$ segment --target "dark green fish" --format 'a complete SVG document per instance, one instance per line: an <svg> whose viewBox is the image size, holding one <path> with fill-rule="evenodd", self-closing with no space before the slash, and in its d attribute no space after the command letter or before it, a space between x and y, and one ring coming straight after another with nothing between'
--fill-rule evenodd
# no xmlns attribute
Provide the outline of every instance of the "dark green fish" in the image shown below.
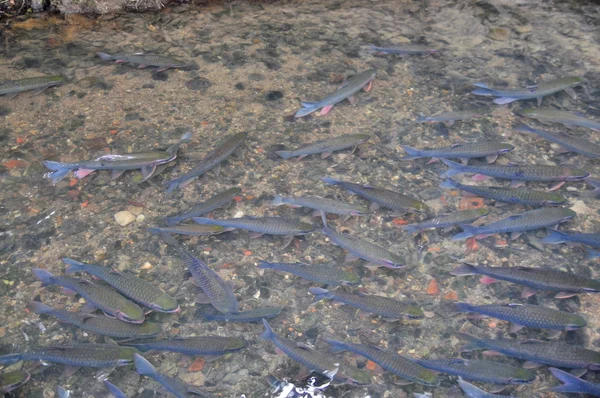
<svg viewBox="0 0 600 398"><path fill-rule="evenodd" d="M136 304L107 287L82 279L67 277L58 277L45 270L33 267L32 271L37 278L42 282L42 286L53 285L58 285L75 292L82 296L87 302L101 310L108 316L114 317L124 322L137 323L143 323L145 318L143 310Z"/></svg>
<svg viewBox="0 0 600 398"><path fill-rule="evenodd" d="M125 366L133 363L133 355L138 352L135 348L129 347L124 347L112 344L71 344L67 345L42 347L21 353L9 354L0 356L0 364L10 365L18 361L43 361L63 364L75 367L106 367Z"/></svg>
<svg viewBox="0 0 600 398"><path fill-rule="evenodd" d="M600 248L600 233L579 233L569 234L553 229L549 229L550 234L544 238L540 240L540 243L545 244L574 243L579 243L596 248ZM595 250L588 249L586 259L590 260L599 257L600 253Z"/></svg>
<svg viewBox="0 0 600 398"><path fill-rule="evenodd" d="M478 360L470 360L459 358L444 358L440 359L417 359L415 362L428 369L460 377L469 380L488 383L501 384L527 384L535 381L535 374L529 370L492 361Z"/></svg>
<svg viewBox="0 0 600 398"><path fill-rule="evenodd" d="M309 234L314 230L314 226L297 220L283 218L281 217L246 217L230 219L214 219L198 217L194 217L193 220L200 224L216 225L228 228L234 228L247 230L253 232L250 237L254 238L259 237L265 234L272 235L292 236Z"/></svg>
<svg viewBox="0 0 600 398"><path fill-rule="evenodd" d="M560 123L566 126L576 126L585 127L596 131L600 131L600 123L586 118L585 116L581 114L557 110L555 109L539 108L535 109L531 108L517 112L521 115L536 119L543 123L549 122L554 123Z"/></svg>
<svg viewBox="0 0 600 398"><path fill-rule="evenodd" d="M461 143L446 147L431 149L417 149L404 145L401 146L408 155L399 159L404 161L427 157L433 158L427 164L433 163L441 158L456 158L463 159L466 163L469 159L478 158L486 158L488 163L492 163L497 159L499 155L507 153L515 149L513 145L495 142L483 141L482 142L466 143Z"/></svg>
<svg viewBox="0 0 600 398"><path fill-rule="evenodd" d="M527 189L496 187L476 186L462 184L450 179L446 179L439 187L454 189L459 189L467 192L473 195L508 203L535 206L554 205L558 205L566 203L567 199L558 193L546 191L538 191Z"/></svg>
<svg viewBox="0 0 600 398"><path fill-rule="evenodd" d="M485 338L480 338L464 333L455 333L459 338L468 343L461 349L464 351L483 350L481 349L495 351L505 355L527 361L524 365L525 368L543 364L562 368L579 369L600 370L600 353L595 351L589 350L583 347L557 342L548 342L537 340L493 339Z"/></svg>
<svg viewBox="0 0 600 398"><path fill-rule="evenodd" d="M194 206L183 214L177 216L167 217L167 222L170 227L180 222L194 217L198 217L211 212L217 209L225 206L232 201L235 196L240 194L242 190L236 186L225 191L218 193L207 200Z"/></svg>
<svg viewBox="0 0 600 398"><path fill-rule="evenodd" d="M382 47L371 45L367 47L368 50L375 53L382 54L411 55L416 55L436 53L441 50L423 45L410 44L406 44L402 45L387 47Z"/></svg>
<svg viewBox="0 0 600 398"><path fill-rule="evenodd" d="M431 116L418 116L415 122L424 123L452 122L460 120L466 120L479 117L484 115L488 111L484 110L465 110L463 111L453 111Z"/></svg>
<svg viewBox="0 0 600 398"><path fill-rule="evenodd" d="M191 356L208 355L224 355L231 352L235 352L243 349L247 347L247 343L242 338L234 337L212 336L196 336L198 337L179 338L169 339L152 342L136 344L127 343L123 343L124 346L133 347L142 352L152 351L150 350L175 352Z"/></svg>
<svg viewBox="0 0 600 398"><path fill-rule="evenodd" d="M590 158L600 158L600 145L594 143L587 140L572 136L565 133L556 133L532 128L524 124L521 124L514 127L514 130L520 132L533 133L552 142L559 144L563 148L569 151L575 152Z"/></svg>
<svg viewBox="0 0 600 398"><path fill-rule="evenodd" d="M230 314L201 314L206 321L218 321L241 322L255 322L274 317L280 314L283 308L284 307L261 307L256 309Z"/></svg>
<svg viewBox="0 0 600 398"><path fill-rule="evenodd" d="M336 200L318 197L283 197L276 194L274 199L271 203L275 206L286 205L293 207L306 207L315 210L314 215L319 215L323 213L327 213L343 215L364 215L369 212L366 207Z"/></svg>
<svg viewBox="0 0 600 398"><path fill-rule="evenodd" d="M391 372L397 376L409 381L417 383L422 385L435 387L439 385L439 380L435 374L427 369L419 365L413 360L400 355L394 352L381 350L380 348L361 344L355 344L329 339L323 339L332 346L332 352L345 351L350 351L371 360L386 370Z"/></svg>
<svg viewBox="0 0 600 398"><path fill-rule="evenodd" d="M150 322L145 322L141 324L136 324L124 322L115 319L88 313L80 312L74 312L52 308L40 302L33 301L28 304L27 308L31 311L38 314L46 314L57 318L62 322L71 324L83 330L94 333L119 339L146 338L156 336L162 332L160 325Z"/></svg>
<svg viewBox="0 0 600 398"><path fill-rule="evenodd" d="M168 227L155 227L147 228L148 231L153 234L163 234L161 233L178 234L192 236L209 236L218 234L226 232L233 230L233 228L226 228L219 226L214 225L188 224L181 225L176 225Z"/></svg>
<svg viewBox="0 0 600 398"><path fill-rule="evenodd" d="M352 148L352 152L354 152L358 146L368 141L370 136L366 134L355 134L353 135L347 135L323 140L317 141L295 150L287 150L277 151L274 153L285 159L298 156L298 161L309 155L317 154L321 153L321 158L327 158L333 152L350 148Z"/></svg>
<svg viewBox="0 0 600 398"><path fill-rule="evenodd" d="M215 169L215 174L219 175L220 169L220 164L232 154L238 152L239 148L247 137L249 133L243 132L227 137L219 143L215 149L211 152L199 163L191 169L179 177L168 181L162 185L167 188L167 193L171 192L176 189L185 187L196 178L213 169Z"/></svg>
<svg viewBox="0 0 600 398"><path fill-rule="evenodd" d="M176 300L172 297L168 295L160 288L130 273L123 273L110 268L97 265L82 263L72 259L67 258L63 258L63 262L70 266L66 269L66 273L86 272L104 281L124 295L134 301L156 311L169 313L178 312L180 308Z"/></svg>
<svg viewBox="0 0 600 398"><path fill-rule="evenodd" d="M338 267L319 265L313 265L302 263L272 263L260 260L258 268L263 269L271 269L286 272L288 272L308 280L329 285L337 286L338 285L352 285L360 282L360 278L355 274L344 270Z"/></svg>
<svg viewBox="0 0 600 398"><path fill-rule="evenodd" d="M35 95L39 94L46 90L47 88L58 85L66 81L66 78L62 76L41 76L39 77L27 78L16 80L0 82L0 95L6 95L9 100L16 97L19 93L32 90L36 90Z"/></svg>
<svg viewBox="0 0 600 398"><path fill-rule="evenodd" d="M362 294L363 293L347 293L340 290L331 291L321 288L310 288L309 292L315 296L313 303L324 299L329 299L355 307L364 311L372 313L392 320L403 319L422 319L424 315L423 311L419 308L409 303L400 301L382 296Z"/></svg>
<svg viewBox="0 0 600 398"><path fill-rule="evenodd" d="M6 394L20 387L29 381L30 377L29 373L21 370L12 371L3 373L0 373L0 393Z"/></svg>
<svg viewBox="0 0 600 398"><path fill-rule="evenodd" d="M107 61L110 60L115 60L116 63L129 63L138 65L139 69L145 68L149 66L155 66L159 67L155 72L161 72L171 68L182 68L187 67L185 63L169 56L153 54L116 54L112 55L101 52L96 53L100 59Z"/></svg>
<svg viewBox="0 0 600 398"><path fill-rule="evenodd" d="M389 190L372 187L367 185L363 185L337 180L328 177L324 177L320 179L327 184L338 185L347 190L365 198L372 202L369 210L375 210L380 206L404 213L408 212L415 213L426 213L429 209L426 204L408 196Z"/></svg>
<svg viewBox="0 0 600 398"><path fill-rule="evenodd" d="M472 209L460 211L436 217L417 224L410 224L405 226L404 228L407 232L412 233L420 232L427 229L436 228L443 228L450 227L461 224L467 224L473 222L482 217L489 214L489 210L485 208L481 208L477 209Z"/></svg>
<svg viewBox="0 0 600 398"><path fill-rule="evenodd" d="M345 383L365 385L370 383L371 376L367 373L351 366L344 364L342 360L316 350L310 349L308 347L280 337L275 333L267 321L263 319L263 324L266 330L262 333L261 338L271 342L280 350L293 360L308 368L309 370L317 372L328 377L332 375L336 369L339 369L333 378L337 383Z"/></svg>
<svg viewBox="0 0 600 398"><path fill-rule="evenodd" d="M450 272L453 275L484 275L479 282L487 284L497 282L501 280L510 282L525 286L521 297L525 298L535 294L536 291L550 291L559 292L556 297L559 298L565 298L573 296L579 293L600 293L600 281L568 272L544 268L510 267L494 267L478 266L465 263Z"/></svg>
<svg viewBox="0 0 600 398"><path fill-rule="evenodd" d="M497 104L507 104L518 100L537 99L538 107L541 103L544 96L550 95L564 90L568 94L574 98L577 98L573 88L582 84L584 81L581 77L570 76L556 79L523 89L511 90L498 90L489 88L486 84L478 83L473 84L479 88L471 92L476 95L500 97L493 101Z"/></svg>

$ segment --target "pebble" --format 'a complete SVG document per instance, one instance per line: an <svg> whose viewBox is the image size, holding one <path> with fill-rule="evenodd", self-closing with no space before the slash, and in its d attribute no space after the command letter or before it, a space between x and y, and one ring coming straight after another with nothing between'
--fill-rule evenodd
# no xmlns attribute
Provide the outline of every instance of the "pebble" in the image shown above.
<svg viewBox="0 0 600 398"><path fill-rule="evenodd" d="M126 226L130 224L136 220L136 216L132 213L130 211L124 210L126 211L121 211L115 214L114 216L115 220L118 224L122 226Z"/></svg>
<svg viewBox="0 0 600 398"><path fill-rule="evenodd" d="M488 37L494 40L499 41L503 41L509 39L510 35L510 30L506 28L503 28L500 27L496 28L491 28L489 32Z"/></svg>

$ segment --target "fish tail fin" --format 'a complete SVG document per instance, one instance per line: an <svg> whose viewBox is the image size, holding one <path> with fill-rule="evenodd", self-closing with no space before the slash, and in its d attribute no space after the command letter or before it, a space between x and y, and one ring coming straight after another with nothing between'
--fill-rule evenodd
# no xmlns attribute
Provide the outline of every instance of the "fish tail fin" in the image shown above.
<svg viewBox="0 0 600 398"><path fill-rule="evenodd" d="M575 376L569 373L556 368L549 368L553 375L564 384L562 385L551 388L550 391L559 392L577 392L586 391L585 387L587 387L586 382Z"/></svg>
<svg viewBox="0 0 600 398"><path fill-rule="evenodd" d="M447 177L451 177L451 176L463 173L465 170L464 166L458 163L448 160L449 159L440 158L441 161L449 167L449 169L441 176Z"/></svg>
<svg viewBox="0 0 600 398"><path fill-rule="evenodd" d="M420 224L411 224L404 226L403 230L404 229L407 233L411 234L416 233L422 230L422 228L418 225Z"/></svg>
<svg viewBox="0 0 600 398"><path fill-rule="evenodd" d="M52 312L53 308L41 302L37 301L31 301L27 304L27 308L31 311L37 314L48 314Z"/></svg>
<svg viewBox="0 0 600 398"><path fill-rule="evenodd" d="M171 217L167 217L166 220L168 226L173 226L177 224L182 219L178 216L175 216ZM150 230L154 228L148 228L148 231L152 233L154 233Z"/></svg>
<svg viewBox="0 0 600 398"><path fill-rule="evenodd" d="M322 211L321 213L321 217L324 227L324 228L328 228L327 224L326 213Z"/></svg>
<svg viewBox="0 0 600 398"><path fill-rule="evenodd" d="M201 314L202 317L204 322L209 322L215 320L217 317L215 315L211 314Z"/></svg>
<svg viewBox="0 0 600 398"><path fill-rule="evenodd" d="M302 108L296 112L297 113L293 116L296 118L302 117L314 112L320 108L319 104L316 102L302 102L300 103L302 107Z"/></svg>
<svg viewBox="0 0 600 398"><path fill-rule="evenodd" d="M55 284L55 276L51 273L43 269L37 268L32 268L32 273L34 274L36 278L42 282L42 286L52 285Z"/></svg>
<svg viewBox="0 0 600 398"><path fill-rule="evenodd" d="M283 159L287 159L293 156L292 153L292 151L286 150L282 150L280 151L275 151L274 153L279 156L283 158Z"/></svg>
<svg viewBox="0 0 600 398"><path fill-rule="evenodd" d="M451 275L459 276L472 275L476 275L477 273L474 266L470 264L464 263L463 264L459 266L450 272Z"/></svg>
<svg viewBox="0 0 600 398"><path fill-rule="evenodd" d="M518 125L513 126L513 130L519 132L535 133L535 130L529 126L523 123L516 124Z"/></svg>
<svg viewBox="0 0 600 398"><path fill-rule="evenodd" d="M265 328L265 331L261 334L260 338L267 340L273 340L275 336L275 334L273 330L267 320L263 318L262 321Z"/></svg>
<svg viewBox="0 0 600 398"><path fill-rule="evenodd" d="M101 52L97 52L96 55L101 59L106 61L108 60L112 60L114 59L112 55L105 53Z"/></svg>
<svg viewBox="0 0 600 398"><path fill-rule="evenodd" d="M138 354L134 354L134 361L137 373L141 375L150 376L156 375L157 371L155 367L146 359L142 356Z"/></svg>
<svg viewBox="0 0 600 398"><path fill-rule="evenodd" d="M314 303L322 300L327 299L333 298L333 295L329 290L321 288L310 288L309 291L311 294L315 295L313 302Z"/></svg>
<svg viewBox="0 0 600 398"><path fill-rule="evenodd" d="M449 178L445 180L440 184L440 187L445 188L455 189L459 188L459 187L455 181Z"/></svg>
<svg viewBox="0 0 600 398"><path fill-rule="evenodd" d="M161 238L165 243L178 249L181 248L179 242L177 242L173 236L167 233L160 233L160 236Z"/></svg>
<svg viewBox="0 0 600 398"><path fill-rule="evenodd" d="M338 180L336 180L330 177L322 177L321 180L322 181L328 184L335 185L337 185L341 182Z"/></svg>
<svg viewBox="0 0 600 398"><path fill-rule="evenodd" d="M417 116L416 122L421 123L426 122L427 120L427 118L423 116Z"/></svg>
<svg viewBox="0 0 600 398"><path fill-rule="evenodd" d="M592 260L597 258L600 257L600 251L589 249L588 248L586 256L586 260Z"/></svg>
<svg viewBox="0 0 600 398"><path fill-rule="evenodd" d="M43 161L42 164L48 169L53 172L45 174L45 177L51 179L54 185L60 181L72 170L77 167L71 165L67 163L62 163L54 161Z"/></svg>
<svg viewBox="0 0 600 398"><path fill-rule="evenodd" d="M48 169L52 171L57 171L62 169L66 167L66 164L64 163L59 162L55 161L42 161L42 164Z"/></svg>
<svg viewBox="0 0 600 398"><path fill-rule="evenodd" d="M422 157L421 152L418 150L409 146L403 145L401 145L402 148L408 155L401 158L398 160L405 160L403 161L410 160L420 158Z"/></svg>
<svg viewBox="0 0 600 398"><path fill-rule="evenodd" d="M85 267L84 269L85 264L69 258L63 258L62 261L66 264L70 266L64 271L68 274L70 274L78 272L85 272Z"/></svg>
<svg viewBox="0 0 600 398"><path fill-rule="evenodd" d="M274 206L279 206L284 205L284 204L282 196L278 195L275 195L275 196L271 203Z"/></svg>
<svg viewBox="0 0 600 398"><path fill-rule="evenodd" d="M586 178L585 181L595 189L591 192L594 195L600 195L600 180L598 179L590 178Z"/></svg>
<svg viewBox="0 0 600 398"><path fill-rule="evenodd" d="M567 241L568 241L568 234L566 234L557 230L552 229L548 229L550 232L550 234L540 240L540 243L547 244L556 244L563 243Z"/></svg>
<svg viewBox="0 0 600 398"><path fill-rule="evenodd" d="M260 260L259 263L258 268L261 269L272 269L272 263L266 262L268 261Z"/></svg>
<svg viewBox="0 0 600 398"><path fill-rule="evenodd" d="M331 347L330 351L336 353L334 352L348 351L344 342L332 339L323 339L325 342L331 345Z"/></svg>
<svg viewBox="0 0 600 398"><path fill-rule="evenodd" d="M179 178L171 180L170 180L163 183L163 187L167 188L166 189L166 193L169 194L181 186L182 182Z"/></svg>
<svg viewBox="0 0 600 398"><path fill-rule="evenodd" d="M469 238L473 236L477 235L477 227L476 227L472 225L461 224L459 225L463 230L463 232L457 234L452 237L452 240L461 240Z"/></svg>
<svg viewBox="0 0 600 398"><path fill-rule="evenodd" d="M9 354L0 356L0 364L6 365L10 365L15 363L21 360L22 354L20 353L16 353L12 354Z"/></svg>
<svg viewBox="0 0 600 398"><path fill-rule="evenodd" d="M479 341L481 340L476 337L466 333L462 332L457 332L455 335L461 340L465 342L466 343L462 348L461 346L461 351L471 351L479 349Z"/></svg>
<svg viewBox="0 0 600 398"><path fill-rule="evenodd" d="M161 229L157 227L148 227L146 230L150 233L156 235L160 234L161 233Z"/></svg>
<svg viewBox="0 0 600 398"><path fill-rule="evenodd" d="M126 395L116 386L107 380L104 380L104 382L105 386L114 397L119 398L126 398Z"/></svg>

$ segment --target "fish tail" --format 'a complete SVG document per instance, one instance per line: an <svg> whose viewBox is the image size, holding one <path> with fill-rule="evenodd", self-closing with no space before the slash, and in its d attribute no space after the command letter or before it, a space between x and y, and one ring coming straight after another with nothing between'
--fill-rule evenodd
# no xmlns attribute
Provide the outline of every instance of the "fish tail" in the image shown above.
<svg viewBox="0 0 600 398"><path fill-rule="evenodd" d="M62 169L66 167L67 164L55 161L42 161L42 164L48 169L52 171L57 171Z"/></svg>
<svg viewBox="0 0 600 398"><path fill-rule="evenodd" d="M422 123L427 121L427 118L423 116L418 116L416 120L416 122L421 123Z"/></svg>
<svg viewBox="0 0 600 398"><path fill-rule="evenodd" d="M160 234L161 232L161 228L157 227L148 227L146 230L150 233L156 235Z"/></svg>
<svg viewBox="0 0 600 398"><path fill-rule="evenodd" d="M336 352L347 351L346 343L337 340L331 339L323 339L325 342L331 345L331 352Z"/></svg>
<svg viewBox="0 0 600 398"><path fill-rule="evenodd" d="M473 236L477 235L477 227L471 225L461 224L462 225L458 225L463 229L463 232L457 234L452 237L452 240L461 240L469 238Z"/></svg>
<svg viewBox="0 0 600 398"><path fill-rule="evenodd" d="M64 271L68 274L70 274L78 272L86 272L85 267L86 264L77 261L69 258L63 258L62 261L66 264L70 266Z"/></svg>
<svg viewBox="0 0 600 398"><path fill-rule="evenodd" d="M550 234L540 240L540 243L547 244L556 244L563 243L568 241L568 237L569 235L559 231L552 229L548 229L550 232Z"/></svg>
<svg viewBox="0 0 600 398"><path fill-rule="evenodd" d="M263 318L262 321L265 328L265 331L259 336L263 339L271 341L275 338L275 334L267 320Z"/></svg>
<svg viewBox="0 0 600 398"><path fill-rule="evenodd" d="M453 180L448 178L440 184L440 187L445 188L455 189L459 188L458 184L454 181Z"/></svg>
<svg viewBox="0 0 600 398"><path fill-rule="evenodd" d="M141 375L150 376L157 375L157 371L153 365L147 360L142 356L138 354L134 354L134 361L137 373Z"/></svg>
<svg viewBox="0 0 600 398"><path fill-rule="evenodd" d="M174 216L172 217L167 217L166 220L168 226L173 226L180 222L182 219L182 218L178 216ZM151 228L148 228L148 231L152 233Z"/></svg>
<svg viewBox="0 0 600 398"><path fill-rule="evenodd" d="M564 384L562 385L551 388L550 390L556 392L579 392L586 391L586 382L575 376L569 373L556 368L549 368L553 375Z"/></svg>
<svg viewBox="0 0 600 398"><path fill-rule="evenodd" d="M422 157L421 152L418 150L409 146L403 145L401 145L402 149L409 155L400 158L400 160L410 160L420 158Z"/></svg>
<svg viewBox="0 0 600 398"><path fill-rule="evenodd" d="M271 203L274 206L280 206L285 204L283 200L282 196L278 195L275 195L275 196Z"/></svg>
<svg viewBox="0 0 600 398"><path fill-rule="evenodd" d="M160 233L160 236L163 241L169 245L170 245L178 249L182 248L181 247L179 243L173 238L173 236L167 233Z"/></svg>
<svg viewBox="0 0 600 398"><path fill-rule="evenodd" d="M296 112L297 113L293 116L296 118L302 117L314 112L320 108L321 106L316 102L302 102L300 103L302 107L302 108Z"/></svg>
<svg viewBox="0 0 600 398"><path fill-rule="evenodd" d="M42 161L43 165L48 169L53 172L45 174L45 178L46 177L52 180L53 184L55 184L62 180L68 173L76 167L67 163L62 163L54 161Z"/></svg>
<svg viewBox="0 0 600 398"><path fill-rule="evenodd" d="M312 303L317 302L325 299L329 299L333 298L333 295L329 290L321 288L310 288L309 291L311 294L316 295Z"/></svg>
<svg viewBox="0 0 600 398"><path fill-rule="evenodd" d="M475 275L477 274L476 269L473 265L465 263L462 264L450 272L451 275L460 276L471 275Z"/></svg>
<svg viewBox="0 0 600 398"><path fill-rule="evenodd" d="M100 52L98 52L96 53L99 58L106 61L108 60L112 60L115 58L111 55L106 53Z"/></svg>
<svg viewBox="0 0 600 398"><path fill-rule="evenodd" d="M411 224L404 226L404 228L403 229L410 234L416 233L422 230L422 228L418 225L420 224Z"/></svg>
<svg viewBox="0 0 600 398"><path fill-rule="evenodd" d="M537 132L534 129L527 125L523 123L520 123L514 126L513 125L513 129L518 132L522 132L533 133Z"/></svg>
<svg viewBox="0 0 600 398"><path fill-rule="evenodd" d="M279 151L275 151L274 153L279 156L283 158L283 159L287 159L291 157L293 157L292 152L293 151L286 150L283 150Z"/></svg>
<svg viewBox="0 0 600 398"><path fill-rule="evenodd" d="M42 282L42 286L52 285L55 284L55 276L51 273L45 270L38 268L32 268L32 271L36 278Z"/></svg>
<svg viewBox="0 0 600 398"><path fill-rule="evenodd" d="M592 260L600 257L600 251L593 250L588 248L586 256L586 260Z"/></svg>
<svg viewBox="0 0 600 398"><path fill-rule="evenodd" d="M464 172L464 166L458 163L448 160L449 159L440 158L441 161L449 167L449 168L442 176L446 177L450 177L454 175L460 174Z"/></svg>
<svg viewBox="0 0 600 398"><path fill-rule="evenodd" d="M341 184L339 180L336 180L330 177L322 177L321 180L322 181L328 184L335 185Z"/></svg>
<svg viewBox="0 0 600 398"><path fill-rule="evenodd" d="M481 348L479 345L480 340L476 337L466 333L462 332L457 332L455 335L461 340L462 340L466 343L461 349L461 351L471 351L476 350Z"/></svg>
<svg viewBox="0 0 600 398"><path fill-rule="evenodd" d="M201 314L202 317L204 322L209 322L214 320L217 319L217 316L210 314Z"/></svg>
<svg viewBox="0 0 600 398"><path fill-rule="evenodd" d="M37 301L30 301L27 306L28 309L33 312L37 314L48 314L52 313L54 309L51 307L41 302Z"/></svg>
<svg viewBox="0 0 600 398"><path fill-rule="evenodd" d="M22 353L15 353L13 354L9 354L0 356L0 364L6 365L10 365L19 361L22 357Z"/></svg>
<svg viewBox="0 0 600 398"><path fill-rule="evenodd" d="M260 260L259 263L258 268L261 269L273 269L273 267L272 263L266 262L268 261Z"/></svg>
<svg viewBox="0 0 600 398"><path fill-rule="evenodd" d="M590 178L586 178L585 181L595 189L592 192L593 195L600 195L600 180L598 179Z"/></svg>
<svg viewBox="0 0 600 398"><path fill-rule="evenodd" d="M105 386L114 397L119 398L126 398L126 395L116 386L107 380L104 380L104 382Z"/></svg>

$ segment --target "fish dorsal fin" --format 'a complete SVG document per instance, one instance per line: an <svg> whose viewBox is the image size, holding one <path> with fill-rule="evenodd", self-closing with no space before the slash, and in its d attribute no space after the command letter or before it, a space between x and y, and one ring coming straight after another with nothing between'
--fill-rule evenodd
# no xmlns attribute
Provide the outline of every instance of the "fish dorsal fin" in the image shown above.
<svg viewBox="0 0 600 398"><path fill-rule="evenodd" d="M314 347L311 346L306 343L301 342L297 342L296 345L299 348L310 351L314 351Z"/></svg>
<svg viewBox="0 0 600 398"><path fill-rule="evenodd" d="M509 307L515 308L518 307L522 307L523 305L524 304L516 303L510 303L506 305Z"/></svg>

